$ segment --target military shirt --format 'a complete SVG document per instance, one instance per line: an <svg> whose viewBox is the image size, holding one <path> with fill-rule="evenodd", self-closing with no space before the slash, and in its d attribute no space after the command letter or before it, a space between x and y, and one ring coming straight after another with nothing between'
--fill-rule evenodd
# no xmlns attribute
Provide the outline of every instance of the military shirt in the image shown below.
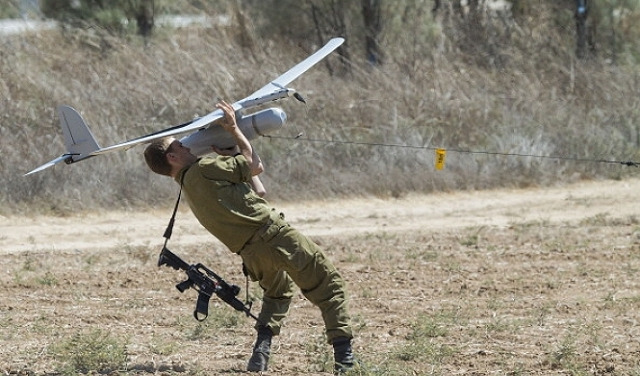
<svg viewBox="0 0 640 376"><path fill-rule="evenodd" d="M251 174L249 164L244 156L240 155L233 157L228 156L205 157L180 171L175 179L178 183L182 182L183 191L193 213L200 223L234 253L238 253L246 243L264 224L268 223L272 210L266 201L257 195L250 186Z"/></svg>

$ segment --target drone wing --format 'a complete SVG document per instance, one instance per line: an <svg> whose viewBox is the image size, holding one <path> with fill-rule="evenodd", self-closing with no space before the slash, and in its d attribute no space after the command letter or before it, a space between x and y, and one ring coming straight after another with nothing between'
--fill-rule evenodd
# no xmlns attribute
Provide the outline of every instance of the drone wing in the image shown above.
<svg viewBox="0 0 640 376"><path fill-rule="evenodd" d="M319 62L344 43L344 38L333 38L320 49L299 63L277 78L247 97L235 103L233 108L239 109L252 107L263 103L262 98L268 97L273 94L288 91L289 95L293 93L293 89L287 89L286 86Z"/></svg>

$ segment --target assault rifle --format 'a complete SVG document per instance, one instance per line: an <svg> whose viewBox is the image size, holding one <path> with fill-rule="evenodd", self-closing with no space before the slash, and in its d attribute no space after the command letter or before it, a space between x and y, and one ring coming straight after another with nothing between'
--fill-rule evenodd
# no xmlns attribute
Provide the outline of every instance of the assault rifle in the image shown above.
<svg viewBox="0 0 640 376"><path fill-rule="evenodd" d="M230 285L214 272L200 263L192 265L188 264L179 257L173 253L165 246L161 251L158 262L158 266L166 265L176 270L180 269L186 272L188 278L184 281L177 284L176 287L181 293L190 288L195 289L198 293L198 297L194 314L195 319L199 321L203 321L207 318L209 301L213 294L217 295L223 301L238 311L243 312L248 316L260 322L258 318L250 312L251 305L246 305L235 297L241 292L239 287L235 285Z"/></svg>

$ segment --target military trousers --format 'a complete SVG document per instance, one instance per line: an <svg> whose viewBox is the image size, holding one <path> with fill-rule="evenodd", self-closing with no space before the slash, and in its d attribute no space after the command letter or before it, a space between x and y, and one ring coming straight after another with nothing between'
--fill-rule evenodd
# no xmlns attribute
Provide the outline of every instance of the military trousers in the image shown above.
<svg viewBox="0 0 640 376"><path fill-rule="evenodd" d="M317 244L292 227L280 216L261 228L239 253L242 258L246 271L251 279L258 282L263 291L263 300L259 319L271 329L275 335L279 334L283 321L287 315L296 284L307 299L319 308L325 325L327 339L330 343L336 337L352 338L352 330L347 309L347 298L345 290L345 282L336 269Z"/></svg>

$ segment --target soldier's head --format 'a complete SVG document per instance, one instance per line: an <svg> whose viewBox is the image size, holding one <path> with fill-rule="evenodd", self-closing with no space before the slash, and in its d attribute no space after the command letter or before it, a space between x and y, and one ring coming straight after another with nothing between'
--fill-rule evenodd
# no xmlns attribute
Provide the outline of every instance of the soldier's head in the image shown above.
<svg viewBox="0 0 640 376"><path fill-rule="evenodd" d="M171 152L171 145L174 140L173 138L162 138L162 139L154 141L146 147L144 153L145 161L151 170L156 173L167 176L171 176L172 167L169 163L167 156L167 154Z"/></svg>
<svg viewBox="0 0 640 376"><path fill-rule="evenodd" d="M147 163L151 170L159 174L174 177L185 167L189 166L198 160L197 156L191 153L190 149L174 138L170 137L161 139L152 143L145 149L144 156Z"/></svg>

